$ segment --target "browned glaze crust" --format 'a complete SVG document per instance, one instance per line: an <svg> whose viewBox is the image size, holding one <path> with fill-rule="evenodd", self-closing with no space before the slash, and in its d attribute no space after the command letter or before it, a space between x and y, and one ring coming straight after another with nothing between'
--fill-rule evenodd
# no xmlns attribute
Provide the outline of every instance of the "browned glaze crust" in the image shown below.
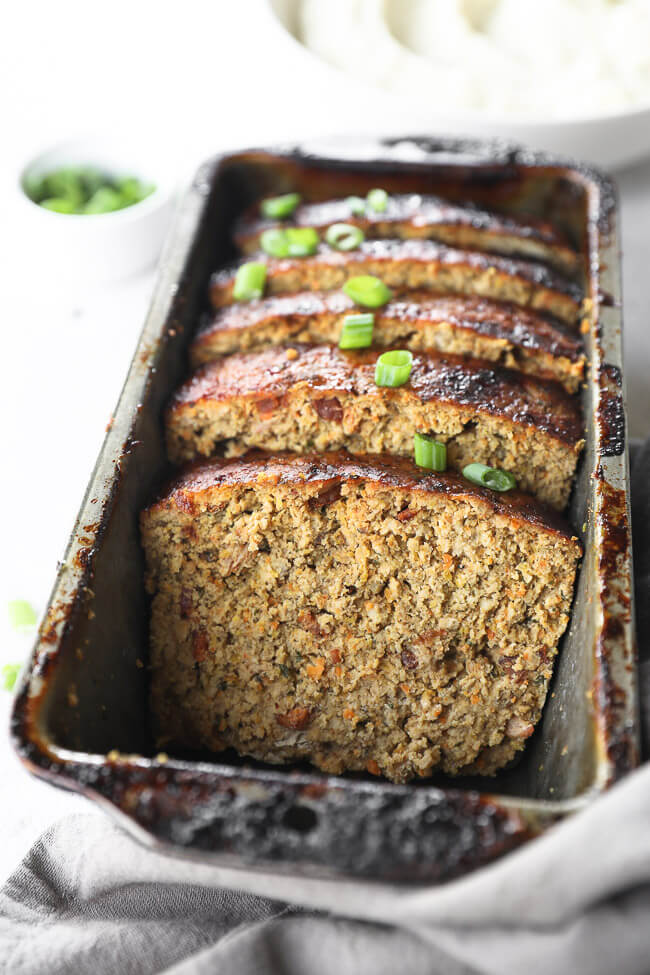
<svg viewBox="0 0 650 975"><path fill-rule="evenodd" d="M304 384L320 393L334 394L414 396L423 402L435 400L457 406L467 406L490 415L503 417L518 425L533 427L577 449L583 433L579 403L557 383L529 378L514 371L495 367L489 363L434 352L414 353L411 374L407 384L397 389L378 388L373 378L379 350L343 351L332 345L309 345L293 344L295 358L288 358L286 349L275 347L259 352L232 355L204 366L176 392L170 410L203 400L224 401L238 396L262 400L286 395L298 384Z"/></svg>
<svg viewBox="0 0 650 975"><path fill-rule="evenodd" d="M518 304L551 312L570 323L575 322L582 297L580 287L538 262L453 249L428 240L366 240L354 251L340 252L322 243L313 257L273 259L262 253L253 257L267 266L267 294L295 293L305 290L314 291L339 289L350 277L366 274L378 275L388 286L401 290L425 287L428 291L478 294L492 299L513 300ZM240 261L212 274L209 294L213 305L218 308L231 303L235 277Z"/></svg>
<svg viewBox="0 0 650 975"><path fill-rule="evenodd" d="M238 459L227 461L215 460L190 466L170 485L164 495L146 510L174 507L192 513L200 511L206 499L201 496L213 489L252 485L288 485L297 489L318 487L322 498L327 491L327 500L334 501L341 486L347 482L362 481L378 490L388 489L404 492L407 498L413 492L441 495L482 505L488 511L557 535L579 548L578 542L564 518L529 495L516 490L499 493L475 485L461 476L451 472L435 473L418 468L410 459L385 455L353 456L342 450L327 453L291 454L269 454L253 451Z"/></svg>
<svg viewBox="0 0 650 975"><path fill-rule="evenodd" d="M538 350L554 357L563 357L573 362L584 362L583 342L563 324L530 309L521 308L511 302L501 302L474 296L438 295L423 291L412 291L374 311L375 327L394 322L413 324L414 328L426 323L447 322L456 328L469 330L486 337L505 340L522 349ZM192 346L195 350L216 334L250 329L282 320L290 330L298 331L307 321L330 316L342 317L356 309L355 303L342 291L329 292L304 292L290 295L274 296L247 303L236 303L219 310L203 324Z"/></svg>
<svg viewBox="0 0 650 975"><path fill-rule="evenodd" d="M525 221L508 216L492 213L470 206L451 204L435 196L414 194L389 195L384 212L375 212L367 205L364 214L354 214L347 199L302 204L296 209L287 223L299 226L312 226L321 231L340 221L360 227L367 237L418 237L436 240L455 246L470 247L492 252L535 257L573 274L578 266L578 256L562 233L548 223L531 217ZM235 232L235 242L244 253L252 253L258 248L260 235L266 229L284 225L284 222L260 218L257 204L238 222Z"/></svg>

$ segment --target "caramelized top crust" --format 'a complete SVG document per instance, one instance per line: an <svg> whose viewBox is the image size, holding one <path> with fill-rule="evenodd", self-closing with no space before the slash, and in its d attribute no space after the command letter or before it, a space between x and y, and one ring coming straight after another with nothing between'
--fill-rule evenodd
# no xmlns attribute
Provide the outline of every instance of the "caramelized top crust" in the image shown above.
<svg viewBox="0 0 650 975"><path fill-rule="evenodd" d="M342 252L321 243L313 256L304 258L272 258L261 252L252 256L254 260L265 264L267 268L267 287L271 293L275 291L321 290L323 277L332 271L342 272L345 278L364 273L385 274L390 285L400 266L405 269L410 265L426 265L476 276L482 274L510 279L551 292L565 299L571 310L571 317L576 318L582 294L578 285L538 261L510 258L473 251L450 248L427 239L389 240L366 240L354 251ZM230 303L232 288L237 269L245 261L241 260L213 274L210 284L212 302L218 307ZM431 290L436 290L432 281Z"/></svg>
<svg viewBox="0 0 650 975"><path fill-rule="evenodd" d="M428 229L434 236L436 227L469 228L487 245L492 237L498 247L498 238L511 238L516 246L516 240L534 242L549 251L549 258L554 257L561 266L572 272L577 266L577 255L569 245L566 237L549 223L532 217L522 220L511 216L493 213L468 205L453 204L432 195L408 194L390 194L384 211L377 212L367 205L364 214L354 214L347 199L340 199L299 205L287 222L260 218L260 209L257 204L238 222L234 237L239 248L248 252L256 246L260 233L272 227L289 225L310 226L322 231L336 222L345 222L360 227L366 236L388 236L392 231L405 236L425 236Z"/></svg>
<svg viewBox="0 0 650 975"><path fill-rule="evenodd" d="M583 342L562 323L533 310L519 307L511 302L502 302L475 296L439 295L424 291L412 291L374 311L376 325L392 322L419 324L445 322L462 329L467 329L487 337L506 340L521 348L536 349L555 357L564 357L575 363L583 357ZM302 292L290 295L273 296L255 301L236 303L221 309L203 324L194 342L198 346L218 333L250 329L277 319L288 320L298 328L303 320L345 315L356 309L355 303L342 291L328 292Z"/></svg>
<svg viewBox="0 0 650 975"><path fill-rule="evenodd" d="M170 407L171 411L203 400L222 401L237 397L260 399L289 394L297 384L304 384L321 394L350 394L356 396L414 396L423 402L434 401L461 407L469 407L490 415L509 419L513 423L535 428L573 447L580 442L583 431L579 404L556 382L535 379L488 363L435 352L414 352L411 374L408 383L396 389L378 387L374 380L375 365L380 351L373 349L342 351L337 346L292 344L298 358L289 359L284 348L274 347L258 352L231 355L202 367L177 392Z"/></svg>
<svg viewBox="0 0 650 975"><path fill-rule="evenodd" d="M530 496L516 490L498 493L473 484L460 475L451 472L435 473L418 468L409 458L398 458L388 455L352 456L345 451L299 455L291 454L271 454L255 451L231 461L214 460L190 466L179 477L162 497L142 513L145 519L157 511L175 508L193 515L211 506L214 492L227 497L230 488L245 486L273 487L279 485L289 485L311 496L318 492L327 502L334 502L342 485L360 480L376 490L390 489L404 494L404 507L416 495L441 495L461 501L468 501L478 508L483 508L487 516L500 515L552 535L568 545L574 556L580 555L580 546L564 518Z"/></svg>

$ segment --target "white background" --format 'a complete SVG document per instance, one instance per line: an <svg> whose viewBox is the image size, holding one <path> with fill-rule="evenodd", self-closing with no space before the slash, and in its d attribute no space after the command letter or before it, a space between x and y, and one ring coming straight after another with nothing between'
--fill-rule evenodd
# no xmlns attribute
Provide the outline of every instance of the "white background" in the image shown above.
<svg viewBox="0 0 650 975"><path fill-rule="evenodd" d="M352 97L344 80L315 65L273 27L263 0L187 0L183 3L114 0L101 6L80 0L65 0L56 4L16 3L5 13L0 38L0 237L2 361L0 516L2 551L0 574L0 664L26 656L30 642L13 634L6 623L6 601L25 597L41 612L137 339L153 284L153 272L109 287L87 288L81 279L61 288L30 257L30 240L13 206L17 173L32 154L81 133L99 133L127 146L135 141L172 166L183 181L203 158L225 149L340 133L426 131L425 121L407 113L395 118L380 99ZM621 173L627 378L632 433L650 433L650 162ZM89 810L93 807L32 780L18 765L2 732L0 744L0 882L43 828L54 818L76 808ZM0 724L7 725L10 697L0 691Z"/></svg>

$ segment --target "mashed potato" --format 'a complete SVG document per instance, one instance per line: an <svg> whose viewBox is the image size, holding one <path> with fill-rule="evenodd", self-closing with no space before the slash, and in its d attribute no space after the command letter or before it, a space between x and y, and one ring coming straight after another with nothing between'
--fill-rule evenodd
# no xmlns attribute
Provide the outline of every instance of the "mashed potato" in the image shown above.
<svg viewBox="0 0 650 975"><path fill-rule="evenodd" d="M601 115L650 102L650 0L427 0L300 0L300 37L306 46L332 64L368 82L417 99L439 99L438 108L447 112L476 111L496 117L509 116L534 120Z"/></svg>

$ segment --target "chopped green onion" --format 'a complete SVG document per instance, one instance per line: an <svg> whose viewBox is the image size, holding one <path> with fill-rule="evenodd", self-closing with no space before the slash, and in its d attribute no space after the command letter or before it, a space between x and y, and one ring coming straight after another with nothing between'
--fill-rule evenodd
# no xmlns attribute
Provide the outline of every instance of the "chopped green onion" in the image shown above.
<svg viewBox="0 0 650 975"><path fill-rule="evenodd" d="M348 251L356 248L364 241L364 233L360 228L350 224L342 223L335 223L328 228L325 239L329 245L340 251Z"/></svg>
<svg viewBox="0 0 650 975"><path fill-rule="evenodd" d="M404 385L408 380L411 372L413 357L411 352L406 350L394 350L381 354L377 361L375 371L375 382L377 386L394 388Z"/></svg>
<svg viewBox="0 0 650 975"><path fill-rule="evenodd" d="M27 627L35 626L37 622L37 615L30 603L25 600L19 599L10 601L9 600L8 607L9 620L11 625L14 629L21 629Z"/></svg>
<svg viewBox="0 0 650 975"><path fill-rule="evenodd" d="M343 291L358 304L367 307L379 307L385 305L392 297L392 291L377 277L370 275L362 275L350 278L343 286Z"/></svg>
<svg viewBox="0 0 650 975"><path fill-rule="evenodd" d="M237 272L233 288L233 298L237 301L248 301L262 297L265 285L267 272L266 265L258 262L247 262L240 266Z"/></svg>
<svg viewBox="0 0 650 975"><path fill-rule="evenodd" d="M41 201L40 206L54 212L65 214L75 213L77 210L77 205L71 200L64 198L50 198Z"/></svg>
<svg viewBox="0 0 650 975"><path fill-rule="evenodd" d="M491 467L477 463L473 463L463 468L463 473L464 477L478 485L487 487L492 490L501 492L510 490L516 488L517 484L516 479L510 473L498 468Z"/></svg>
<svg viewBox="0 0 650 975"><path fill-rule="evenodd" d="M270 219L283 219L292 215L300 202L301 198L299 194L295 193L290 193L264 200L261 204L261 212L264 217Z"/></svg>
<svg viewBox="0 0 650 975"><path fill-rule="evenodd" d="M289 228L285 231L288 241L288 252L289 256L309 256L315 253L319 244L319 237L317 231L311 227Z"/></svg>
<svg viewBox="0 0 650 975"><path fill-rule="evenodd" d="M387 209L388 199L388 195L384 189L376 188L369 191L367 195L367 202L371 209L376 212L383 212Z"/></svg>
<svg viewBox="0 0 650 975"><path fill-rule="evenodd" d="M2 667L2 681L4 689L11 692L13 690L19 673L21 668L21 664L7 664Z"/></svg>
<svg viewBox="0 0 650 975"><path fill-rule="evenodd" d="M289 244L285 230L278 228L273 228L263 231L260 237L260 247L265 253L278 258L286 257L289 253Z"/></svg>
<svg viewBox="0 0 650 975"><path fill-rule="evenodd" d="M85 214L99 214L117 211L122 207L122 198L120 193L115 189L109 186L103 186L97 189L84 206L82 212Z"/></svg>
<svg viewBox="0 0 650 975"><path fill-rule="evenodd" d="M362 313L360 314L353 314L345 316L343 320L343 326L339 343L340 349L348 349L365 348L370 346L372 342L374 323L374 313Z"/></svg>
<svg viewBox="0 0 650 975"><path fill-rule="evenodd" d="M447 449L445 444L440 442L429 436L415 433L414 438L414 455L416 465L425 468L439 472L445 471L447 464Z"/></svg>
<svg viewBox="0 0 650 975"><path fill-rule="evenodd" d="M351 213L354 215L360 216L365 215L366 203L364 199L358 196L350 196L345 201L349 208Z"/></svg>

